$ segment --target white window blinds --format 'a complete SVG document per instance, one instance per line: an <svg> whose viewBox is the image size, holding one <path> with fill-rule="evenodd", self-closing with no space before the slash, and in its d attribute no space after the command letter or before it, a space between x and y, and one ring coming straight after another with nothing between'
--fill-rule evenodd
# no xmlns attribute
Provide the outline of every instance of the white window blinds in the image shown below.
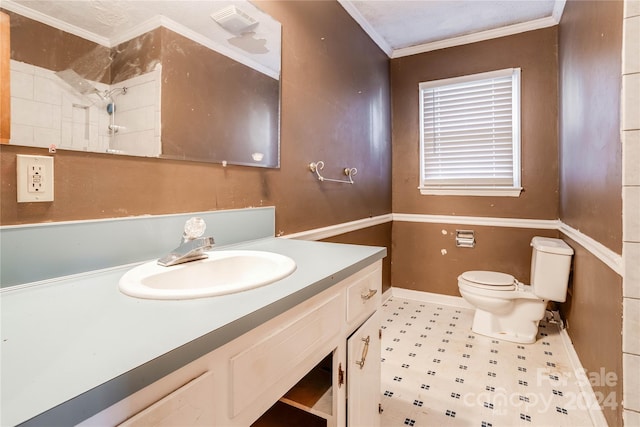
<svg viewBox="0 0 640 427"><path fill-rule="evenodd" d="M520 190L520 69L509 69L425 83L420 83L421 117L421 158L422 180L420 188L424 194L464 194L487 195L495 194L518 195Z"/></svg>

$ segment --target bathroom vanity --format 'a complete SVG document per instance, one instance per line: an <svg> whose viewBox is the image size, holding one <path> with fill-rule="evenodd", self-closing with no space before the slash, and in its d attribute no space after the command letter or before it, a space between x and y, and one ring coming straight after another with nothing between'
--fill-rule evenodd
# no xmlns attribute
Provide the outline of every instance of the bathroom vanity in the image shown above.
<svg viewBox="0 0 640 427"><path fill-rule="evenodd" d="M256 289L215 297L186 300L153 300L129 297L118 290L118 279L137 264L101 269L2 290L2 425L239 425L286 425L285 421L304 419L303 424L330 426L376 425L378 421L380 344L379 323L374 315L381 302L381 260L386 254L386 248L315 242L256 236L256 239L223 245L220 249L264 251L282 254L296 261L296 270L284 279ZM157 235L157 227L135 226L135 230L148 228L149 235ZM72 244L72 233L64 230ZM40 236L50 231L38 230Z"/></svg>
<svg viewBox="0 0 640 427"><path fill-rule="evenodd" d="M335 285L163 378L86 421L80 425L165 426L209 425L232 426L278 426L306 424L328 426L379 426L380 374L380 333L378 317L373 315L381 302L381 261L377 261Z"/></svg>

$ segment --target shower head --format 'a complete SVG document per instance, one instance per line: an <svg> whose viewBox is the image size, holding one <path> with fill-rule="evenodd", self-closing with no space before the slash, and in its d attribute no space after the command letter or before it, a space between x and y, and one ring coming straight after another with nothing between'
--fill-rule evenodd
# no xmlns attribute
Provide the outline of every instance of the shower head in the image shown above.
<svg viewBox="0 0 640 427"><path fill-rule="evenodd" d="M77 74L74 70L70 69L55 72L56 76L57 76L79 93L83 95L88 95L93 93L97 94L100 98L104 100L104 98L98 89L81 76Z"/></svg>

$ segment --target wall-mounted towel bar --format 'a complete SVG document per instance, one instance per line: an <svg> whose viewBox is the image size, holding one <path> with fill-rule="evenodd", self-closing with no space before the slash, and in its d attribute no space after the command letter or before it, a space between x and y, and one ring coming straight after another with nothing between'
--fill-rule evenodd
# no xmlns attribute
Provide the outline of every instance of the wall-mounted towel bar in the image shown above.
<svg viewBox="0 0 640 427"><path fill-rule="evenodd" d="M342 180L326 178L321 175L320 172L325 166L323 161L311 162L308 167L310 171L316 174L319 181L328 181L342 183L354 184L352 177L357 174L357 168L344 168L343 173L349 180Z"/></svg>

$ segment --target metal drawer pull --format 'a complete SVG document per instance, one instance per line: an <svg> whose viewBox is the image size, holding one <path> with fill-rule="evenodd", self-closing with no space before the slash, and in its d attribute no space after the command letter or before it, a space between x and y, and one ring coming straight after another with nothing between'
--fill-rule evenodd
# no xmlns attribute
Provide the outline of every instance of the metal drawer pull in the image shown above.
<svg viewBox="0 0 640 427"><path fill-rule="evenodd" d="M366 301L373 297L377 292L377 289L369 289L368 293L364 294L361 294L361 298Z"/></svg>
<svg viewBox="0 0 640 427"><path fill-rule="evenodd" d="M359 364L360 369L363 369L368 351L370 339L370 336L365 337L367 338L362 338L362 340L365 344L363 350L361 360L355 362L358 366Z"/></svg>

